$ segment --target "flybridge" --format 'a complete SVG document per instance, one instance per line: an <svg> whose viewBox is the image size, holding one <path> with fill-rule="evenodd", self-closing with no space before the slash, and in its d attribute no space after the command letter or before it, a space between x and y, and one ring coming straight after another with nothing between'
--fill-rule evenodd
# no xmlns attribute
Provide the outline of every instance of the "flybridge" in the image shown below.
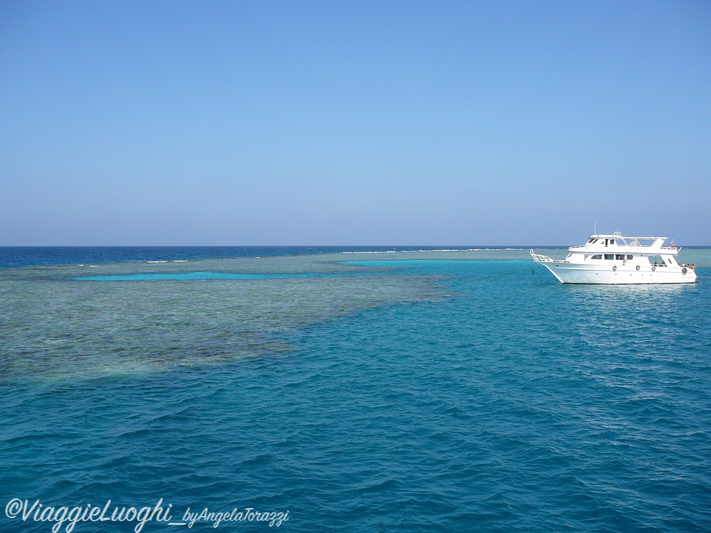
<svg viewBox="0 0 711 533"><path fill-rule="evenodd" d="M667 253L677 254L681 248L677 248L673 241L670 247L663 247L663 243L667 240L667 237L651 236L623 236L618 231L613 234L606 234L592 235L585 245L572 246L568 249L572 252L587 249L607 248L612 246L619 247L624 247L628 249L635 249L640 253L649 253L653 251L659 251L663 250Z"/></svg>

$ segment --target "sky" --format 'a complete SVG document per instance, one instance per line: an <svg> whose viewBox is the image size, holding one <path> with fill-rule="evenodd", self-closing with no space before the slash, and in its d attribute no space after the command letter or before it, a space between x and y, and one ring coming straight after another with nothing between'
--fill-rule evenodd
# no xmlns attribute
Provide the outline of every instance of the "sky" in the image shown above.
<svg viewBox="0 0 711 533"><path fill-rule="evenodd" d="M711 245L711 1L486 1L408 0L82 1L0 1L0 245L580 245L593 231L670 236L679 245Z"/></svg>

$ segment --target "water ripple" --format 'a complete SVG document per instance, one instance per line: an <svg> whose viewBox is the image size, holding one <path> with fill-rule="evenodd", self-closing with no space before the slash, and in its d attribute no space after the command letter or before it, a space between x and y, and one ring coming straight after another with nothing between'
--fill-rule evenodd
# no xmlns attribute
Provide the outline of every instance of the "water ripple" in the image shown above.
<svg viewBox="0 0 711 533"><path fill-rule="evenodd" d="M4 280L0 289L7 298L2 316L5 377L0 383L4 409L0 445L7 468L0 491L5 501L19 494L69 506L110 499L128 505L149 505L163 497L177 509L252 507L291 511L287 527L295 531L711 531L711 313L711 290L703 283L690 287L564 287L519 261L441 261L413 262L407 274L390 269L384 275L285 279L85 283L54 279L44 270L42 279ZM98 375L86 374L86 360L114 369ZM306 271L307 262L295 258L290 271ZM142 372L127 372L154 360L161 363ZM337 268L322 258L325 272Z"/></svg>

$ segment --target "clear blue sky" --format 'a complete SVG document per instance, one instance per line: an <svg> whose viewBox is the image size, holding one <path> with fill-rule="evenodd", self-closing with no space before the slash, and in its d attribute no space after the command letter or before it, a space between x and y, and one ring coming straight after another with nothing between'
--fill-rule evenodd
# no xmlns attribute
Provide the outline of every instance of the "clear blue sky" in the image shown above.
<svg viewBox="0 0 711 533"><path fill-rule="evenodd" d="M0 245L508 245L581 243L594 229L636 234L664 234L685 245L711 245L711 2L703 1L340 1L4 1L0 2Z"/></svg>

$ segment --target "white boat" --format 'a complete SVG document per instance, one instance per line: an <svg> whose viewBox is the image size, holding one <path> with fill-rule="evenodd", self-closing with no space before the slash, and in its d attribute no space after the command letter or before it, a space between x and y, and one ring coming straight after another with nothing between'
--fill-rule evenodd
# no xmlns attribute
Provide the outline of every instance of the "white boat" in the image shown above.
<svg viewBox="0 0 711 533"><path fill-rule="evenodd" d="M534 261L543 265L562 283L581 284L668 284L695 283L697 279L694 265L679 264L675 258L681 249L676 247L673 240L671 246L663 246L668 237L626 237L617 232L611 235L592 235L584 245L570 247L566 259L558 260L529 251Z"/></svg>

